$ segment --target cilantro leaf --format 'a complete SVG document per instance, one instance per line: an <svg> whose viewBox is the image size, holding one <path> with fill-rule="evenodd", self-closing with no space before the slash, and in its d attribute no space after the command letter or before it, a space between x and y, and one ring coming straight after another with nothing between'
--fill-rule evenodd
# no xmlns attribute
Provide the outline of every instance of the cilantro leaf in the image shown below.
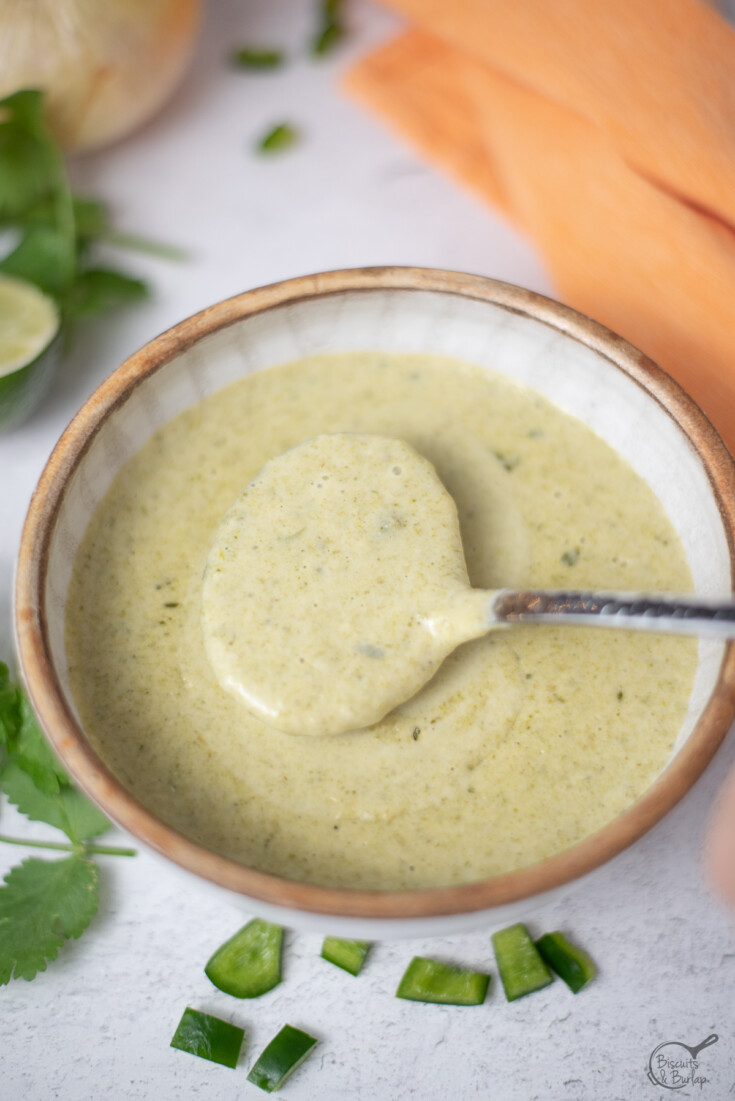
<svg viewBox="0 0 735 1101"><path fill-rule="evenodd" d="M147 285L142 281L109 269L95 268L80 272L65 306L67 316L77 319L90 317L117 306L134 303L147 298L149 293Z"/></svg>
<svg viewBox="0 0 735 1101"><path fill-rule="evenodd" d="M231 56L231 62L234 67L249 69L271 69L282 65L284 60L283 51L277 49L253 47L242 47L234 51Z"/></svg>
<svg viewBox="0 0 735 1101"><path fill-rule="evenodd" d="M316 37L312 45L312 51L315 56L323 56L333 51L343 36L344 32L342 26L335 21L326 24Z"/></svg>
<svg viewBox="0 0 735 1101"><path fill-rule="evenodd" d="M79 844L103 833L111 828L111 824L104 814L79 790L70 786L65 786L55 793L51 794L38 789L30 776L11 760L5 769L0 784L9 801L31 820L45 822L63 831L73 843Z"/></svg>
<svg viewBox="0 0 735 1101"><path fill-rule="evenodd" d="M73 205L76 231L79 238L84 239L101 237L110 227L110 222L108 210L106 204L101 201L78 195L73 195Z"/></svg>
<svg viewBox="0 0 735 1101"><path fill-rule="evenodd" d="M58 299L70 285L74 277L74 255L67 232L55 225L33 224L26 229L17 247L0 262L0 271L26 280L37 285L46 293Z"/></svg>
<svg viewBox="0 0 735 1101"><path fill-rule="evenodd" d="M43 93L37 90L24 90L0 100L0 219L24 228L24 235L18 247L3 261L2 270L29 280L48 293L58 295L70 285L75 275L76 257L76 239L73 204L63 158L46 128L43 116ZM39 211L46 207L45 219L39 222ZM35 214L27 220L28 213L35 207Z"/></svg>
<svg viewBox="0 0 735 1101"><path fill-rule="evenodd" d="M289 123L285 122L275 126L259 139L257 146L257 150L262 153L273 153L289 148L298 141L299 136L298 129Z"/></svg>
<svg viewBox="0 0 735 1101"><path fill-rule="evenodd" d="M16 736L20 721L20 707L19 690L11 679L7 665L0 663L0 744L9 752L14 748Z"/></svg>
<svg viewBox="0 0 735 1101"><path fill-rule="evenodd" d="M47 962L56 958L65 938L77 938L84 932L98 908L99 898L98 890L99 872L94 863L80 855L74 855L51 863L31 857L12 869L5 878L5 886L0 887L0 985L8 983L12 977L32 980L38 972L46 969Z"/></svg>
<svg viewBox="0 0 735 1101"><path fill-rule="evenodd" d="M35 715L24 693L20 691L20 723L12 758L22 770L26 772L41 791L51 795L57 793L61 787L70 783L68 776L61 766L41 730Z"/></svg>
<svg viewBox="0 0 735 1101"><path fill-rule="evenodd" d="M33 204L49 195L58 185L63 173L63 163L59 152L47 132L43 118L43 93L37 90L21 90L0 101L0 219L17 219Z"/></svg>
<svg viewBox="0 0 735 1101"><path fill-rule="evenodd" d="M43 117L43 92L27 90L0 100L0 225L14 226L22 231L20 242L0 263L0 271L26 279L57 299L65 320L89 317L121 304L139 301L149 293L144 283L116 271L88 268L83 262L89 248L95 241L113 237L107 207L93 198L72 195L62 154L48 133Z"/></svg>
<svg viewBox="0 0 735 1101"><path fill-rule="evenodd" d="M60 793L68 826L63 828L71 840L77 843L85 841L98 836L108 831L112 825L110 821L98 807L93 803L77 787L69 787Z"/></svg>
<svg viewBox="0 0 735 1101"><path fill-rule="evenodd" d="M117 271L88 266L89 251L99 242L147 251L157 256L182 259L180 250L112 230L107 206L96 199L72 194L63 154L45 125L43 91L27 88L0 100L0 228L16 231L20 240L0 261L0 272L27 280L55 299L61 313L62 329L68 330L74 320L87 318L119 305L138 302L149 294L146 284Z"/></svg>
<svg viewBox="0 0 735 1101"><path fill-rule="evenodd" d="M312 43L312 53L316 56L322 56L331 52L341 40L346 32L342 19L342 0L322 0L321 9L321 25Z"/></svg>

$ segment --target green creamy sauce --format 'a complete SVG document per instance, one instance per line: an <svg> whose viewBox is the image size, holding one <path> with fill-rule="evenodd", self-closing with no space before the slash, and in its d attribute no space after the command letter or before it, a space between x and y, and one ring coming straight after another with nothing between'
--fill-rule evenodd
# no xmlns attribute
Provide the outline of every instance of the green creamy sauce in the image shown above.
<svg viewBox="0 0 735 1101"><path fill-rule="evenodd" d="M208 556L202 592L202 626L206 653L219 685L236 695L252 713L281 731L299 735L336 735L373 725L401 703L415 695L457 645L485 634L489 594L469 587L456 507L431 465L403 440L364 434L328 434L306 441L269 462L227 513L218 528Z"/></svg>
<svg viewBox="0 0 735 1101"><path fill-rule="evenodd" d="M367 730L326 738L283 734L256 718L218 684L205 652L201 618L203 571L221 519L268 460L321 433L360 433L403 438L432 463L457 505L469 579L475 588L518 586L685 591L693 586L682 547L653 493L620 456L578 421L562 413L540 396L480 369L440 357L354 353L310 358L256 373L207 398L160 429L123 468L94 515L78 553L67 602L67 651L74 698L89 738L107 765L140 801L173 827L211 849L265 871L331 886L389 888L462 883L518 868L558 852L603 826L638 798L666 764L685 714L697 662L695 640L591 629L532 627L499 632L460 647L421 691Z"/></svg>

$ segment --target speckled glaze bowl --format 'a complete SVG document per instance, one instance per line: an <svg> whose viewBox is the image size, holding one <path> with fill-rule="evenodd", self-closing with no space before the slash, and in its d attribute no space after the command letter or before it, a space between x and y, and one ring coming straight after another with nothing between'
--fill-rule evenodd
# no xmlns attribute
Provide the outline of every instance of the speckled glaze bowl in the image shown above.
<svg viewBox="0 0 735 1101"><path fill-rule="evenodd" d="M539 391L564 410L580 418L626 458L657 494L684 544L699 594L729 595L733 585L735 514L735 469L731 457L705 416L670 378L625 341L589 319L534 293L490 279L442 271L405 268L374 268L307 276L245 293L203 310L149 343L114 372L91 397L65 431L47 463L28 511L19 557L15 608L18 652L27 689L47 735L74 778L112 819L156 852L252 911L288 924L366 938L444 933L510 920L559 887L593 870L639 838L679 801L711 759L731 723L735 709L735 649L718 642L701 642L699 665L689 710L667 767L639 801L606 827L564 852L531 867L468 885L409 891L369 891L326 888L264 874L208 851L175 831L138 803L98 758L84 734L70 691L64 645L65 602L75 555L92 513L121 466L160 426L202 398L246 374L312 353L367 349L442 354L490 368Z"/></svg>

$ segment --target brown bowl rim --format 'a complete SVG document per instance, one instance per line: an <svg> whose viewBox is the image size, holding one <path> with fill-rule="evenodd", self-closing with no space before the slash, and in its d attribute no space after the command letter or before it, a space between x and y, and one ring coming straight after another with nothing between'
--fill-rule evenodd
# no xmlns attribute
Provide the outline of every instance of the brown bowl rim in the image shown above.
<svg viewBox="0 0 735 1101"><path fill-rule="evenodd" d="M215 853L177 833L134 799L92 750L63 693L51 659L45 605L45 583L50 544L67 484L101 425L139 384L201 338L256 314L296 302L357 291L387 290L429 291L478 299L543 323L604 356L645 391L674 420L699 455L721 515L728 542L732 582L735 577L735 463L712 424L673 379L627 341L591 319L543 295L492 278L437 269L392 266L339 270L294 278L235 295L180 322L136 351L99 386L62 433L39 479L24 524L17 567L15 595L16 642L23 680L44 730L73 778L113 820L141 841L185 869L228 890L269 905L316 914L367 919L408 919L472 913L523 900L560 886L594 869L625 849L658 822L690 789L719 747L735 715L735 647L728 643L714 691L687 743L651 787L634 805L593 835L539 863L481 881L456 886L394 890L368 890L326 887L260 872Z"/></svg>

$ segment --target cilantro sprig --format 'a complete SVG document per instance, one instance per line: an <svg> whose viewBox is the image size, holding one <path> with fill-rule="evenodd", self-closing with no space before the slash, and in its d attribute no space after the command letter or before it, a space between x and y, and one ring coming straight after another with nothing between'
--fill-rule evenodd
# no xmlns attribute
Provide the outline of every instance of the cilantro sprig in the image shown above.
<svg viewBox="0 0 735 1101"><path fill-rule="evenodd" d="M102 203L72 194L63 156L47 129L44 119L44 96L40 90L25 89L0 100L0 229L13 229L21 235L18 243L0 262L0 271L27 280L57 300L63 319L67 322L101 312L113 306L143 300L149 293L145 283L115 269L94 267L89 262L89 249L98 240L110 240L111 228L107 211Z"/></svg>
<svg viewBox="0 0 735 1101"><path fill-rule="evenodd" d="M0 986L15 978L30 980L58 955L65 939L80 937L99 908L99 868L91 858L95 855L135 856L135 850L99 844L94 840L110 828L111 822L74 786L46 742L23 690L12 680L7 666L0 662L0 789L18 810L31 820L44 822L63 832L69 841L35 840L0 835L1 843L68 853L65 858L51 861L30 857L9 871L0 890Z"/></svg>

